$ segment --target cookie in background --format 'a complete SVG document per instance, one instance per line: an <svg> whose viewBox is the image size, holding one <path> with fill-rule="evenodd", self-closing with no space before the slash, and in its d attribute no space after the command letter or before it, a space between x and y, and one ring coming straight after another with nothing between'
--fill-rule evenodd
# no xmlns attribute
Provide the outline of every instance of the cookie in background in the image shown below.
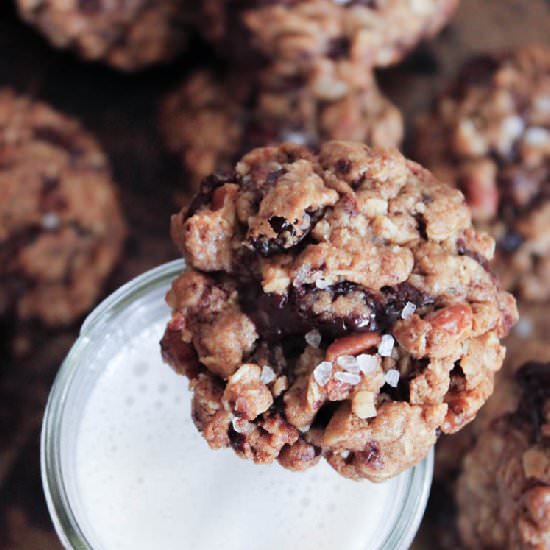
<svg viewBox="0 0 550 550"><path fill-rule="evenodd" d="M481 56L466 64L457 78L436 101L431 111L419 120L413 146L414 156L440 177L464 191L477 226L489 232L496 240L496 270L504 286L522 300L542 302L550 298L550 49L530 45L514 52Z"/></svg>
<svg viewBox="0 0 550 550"><path fill-rule="evenodd" d="M317 147L324 141L332 139L349 139L384 147L399 147L403 134L403 124L400 111L379 91L373 71L362 69L364 84L358 88L351 82L341 92L322 95L304 85L289 85L276 91L263 88L257 81L256 75L236 71L229 68L219 76L212 70L200 70L192 74L175 90L163 100L160 111L159 124L167 148L180 157L193 191L199 188L202 178L216 171L231 170L234 164L242 155L255 147L290 142Z"/></svg>
<svg viewBox="0 0 550 550"><path fill-rule="evenodd" d="M105 282L120 256L126 232L125 225L107 159L96 141L77 121L54 110L44 103L16 94L7 88L0 91L0 281L0 317L15 319L16 324L35 321L49 327L67 325L82 316L101 295Z"/></svg>
<svg viewBox="0 0 550 550"><path fill-rule="evenodd" d="M189 32L190 14L186 7L186 0L116 0L108 2L101 0L78 1L74 0L17 0L16 4L21 17L38 30L55 47L70 50L87 61L100 61L123 71L135 71L157 63L171 61L185 48Z"/></svg>

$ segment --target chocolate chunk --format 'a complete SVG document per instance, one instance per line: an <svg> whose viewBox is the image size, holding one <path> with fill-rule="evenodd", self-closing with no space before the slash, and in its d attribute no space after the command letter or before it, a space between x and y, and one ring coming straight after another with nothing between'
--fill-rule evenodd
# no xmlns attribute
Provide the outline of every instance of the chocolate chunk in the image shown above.
<svg viewBox="0 0 550 550"><path fill-rule="evenodd" d="M199 191L194 198L185 214L185 218L189 218L204 206L210 203L214 190L226 183L237 183L238 181L236 174L232 172L218 172L204 178Z"/></svg>
<svg viewBox="0 0 550 550"><path fill-rule="evenodd" d="M327 54L331 59L340 59L348 56L351 45L349 38L345 37L341 37L333 39L329 42Z"/></svg>
<svg viewBox="0 0 550 550"><path fill-rule="evenodd" d="M505 253L512 253L516 251L522 244L524 240L522 235L512 230L508 230L500 240L498 241L497 246Z"/></svg>
<svg viewBox="0 0 550 550"><path fill-rule="evenodd" d="M78 0L78 6L80 10L84 13L88 15L95 15L101 12L103 7L102 4L102 0Z"/></svg>
<svg viewBox="0 0 550 550"><path fill-rule="evenodd" d="M52 146L60 148L66 151L72 156L77 157L83 154L83 150L75 143L75 136L61 131L57 128L46 126L38 126L33 129L33 137L37 140L51 144Z"/></svg>
<svg viewBox="0 0 550 550"><path fill-rule="evenodd" d="M402 312L407 303L409 302L415 305L417 310L429 305L433 305L435 301L433 297L423 292L406 282L392 287L383 287L381 290L384 298L383 313L383 321L381 324L385 327L391 327L397 320L401 319Z"/></svg>

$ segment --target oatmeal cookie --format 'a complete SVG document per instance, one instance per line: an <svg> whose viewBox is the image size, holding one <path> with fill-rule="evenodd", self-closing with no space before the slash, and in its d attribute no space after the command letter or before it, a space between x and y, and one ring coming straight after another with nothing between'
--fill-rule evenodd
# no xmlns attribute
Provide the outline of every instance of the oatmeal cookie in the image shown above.
<svg viewBox="0 0 550 550"><path fill-rule="evenodd" d="M263 463L278 460L287 468L302 469L315 463L322 454L342 476L382 481L423 460L441 432L454 433L472 420L493 389L494 374L501 366L504 350L500 342L518 316L512 296L501 290L489 268L494 243L490 237L473 230L469 211L460 192L437 181L427 170L403 157L397 150L371 148L355 142L333 141L321 145L318 155L306 147L291 144L255 149L241 159L232 173L207 177L189 208L172 217L172 236L188 261L188 269L176 279L166 299L173 312L162 343L164 357L177 371L188 376L195 394L192 416L212 448L231 446L240 455Z"/></svg>
<svg viewBox="0 0 550 550"><path fill-rule="evenodd" d="M540 301L550 298L550 50L539 47L528 47L509 54L479 58L469 63L449 90L438 99L431 112L420 120L413 148L418 159L430 168L442 179L452 183L463 190L472 209L474 220L479 227L490 232L497 242L496 267L504 286L525 300Z"/></svg>
<svg viewBox="0 0 550 550"><path fill-rule="evenodd" d="M369 84L335 100L328 100L316 97L304 88L288 88L279 92L267 91L256 84L253 78L234 73L219 78L211 71L201 70L193 75L164 100L160 115L160 128L168 148L180 156L193 188L197 189L203 177L217 170L230 170L241 156L254 147L290 142L315 146L326 139L350 139L384 147L399 146L403 133L403 124L400 111L379 91L373 73L365 71Z"/></svg>
<svg viewBox="0 0 550 550"><path fill-rule="evenodd" d="M519 303L520 318L504 342L506 349L506 355L502 368L495 377L495 390L473 422L457 434L441 437L437 443L435 457L435 478L447 484L453 483L458 475L463 458L473 447L478 437L483 434L493 420L516 409L519 395L516 388L515 375L519 368L526 363L535 361L540 362L550 362L550 343L547 338L550 333L550 321L548 317L548 305L538 303Z"/></svg>
<svg viewBox="0 0 550 550"><path fill-rule="evenodd" d="M494 548L516 550L541 550L550 548L550 364L530 363L518 370L517 380L522 389L517 410L493 421L481 434L474 449L466 456L457 485L458 526L464 545L468 548ZM516 393L521 393L516 385Z"/></svg>
<svg viewBox="0 0 550 550"><path fill-rule="evenodd" d="M112 269L121 251L125 229L107 161L97 143L76 121L58 113L46 105L24 97L18 97L8 89L0 92L0 317L13 313L20 320L37 319L48 325L66 324L76 319L90 307L100 294L102 285Z"/></svg>
<svg viewBox="0 0 550 550"><path fill-rule="evenodd" d="M365 67L386 66L398 61L422 39L433 35L450 19L459 0L357 0L345 1L327 0L253 1L233 0L201 0L197 5L199 25L208 39L219 47L221 52L241 64L265 68L267 78L274 83L299 78L307 80L312 87L324 93L334 94L352 80L360 78Z"/></svg>
<svg viewBox="0 0 550 550"><path fill-rule="evenodd" d="M185 0L115 0L107 2L103 0L17 0L18 9L22 18L40 30L50 43L56 47L70 49L86 60L102 61L121 70L133 71L155 63L172 60L182 49L186 42L188 19L186 15Z"/></svg>

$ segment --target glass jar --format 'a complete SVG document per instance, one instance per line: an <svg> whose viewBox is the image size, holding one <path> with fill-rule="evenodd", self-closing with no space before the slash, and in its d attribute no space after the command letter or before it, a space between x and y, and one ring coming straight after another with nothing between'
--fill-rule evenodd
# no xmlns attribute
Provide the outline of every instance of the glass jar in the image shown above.
<svg viewBox="0 0 550 550"><path fill-rule="evenodd" d="M43 485L49 510L58 536L67 549L98 549L104 547L97 543L94 533L95 526L86 512L86 505L77 481L77 441L86 405L94 388L100 379L110 360L132 336L154 324L164 323L171 315L163 299L172 281L184 268L184 261L178 260L152 270L123 286L100 304L84 322L79 336L62 365L52 388L45 413L41 442L41 462ZM433 469L433 450L429 457L413 468L399 476L399 492L393 497L395 509L391 525L384 525L379 541L369 543L368 550L381 549L404 549L410 546L423 516L431 484ZM249 468L263 468L244 461ZM343 479L341 483L356 483ZM190 423L189 430L196 430ZM202 550L195 545L193 550Z"/></svg>

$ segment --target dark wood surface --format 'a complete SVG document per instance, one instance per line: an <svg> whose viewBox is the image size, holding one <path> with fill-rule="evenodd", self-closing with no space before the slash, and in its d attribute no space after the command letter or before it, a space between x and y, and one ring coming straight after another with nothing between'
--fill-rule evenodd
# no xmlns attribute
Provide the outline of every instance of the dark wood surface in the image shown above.
<svg viewBox="0 0 550 550"><path fill-rule="evenodd" d="M131 232L123 262L111 279L108 291L149 268L176 257L168 235L169 216L176 208L173 199L175 193L184 188L184 180L177 161L164 153L155 126L156 108L162 94L174 86L190 67L204 62L209 55L196 40L192 51L172 65L151 70L138 75L122 75L98 65L81 63L70 55L54 51L28 27L18 21L10 0L0 0L0 84L47 101L64 112L77 116L103 145L111 161ZM39 435L41 418L48 391L58 366L76 336L76 325L60 331L38 334L36 351L24 359L13 360L4 352L0 352L0 550L47 550L60 548L49 520L42 493L39 469ZM425 108L465 58L476 52L516 46L533 41L550 43L550 3L545 0L465 0L452 24L434 41L421 47L399 66L379 74L383 87L403 110L409 123L417 113ZM430 513L426 518L415 548L437 548ZM0 327L0 350L7 347L3 341L10 332L9 327Z"/></svg>

